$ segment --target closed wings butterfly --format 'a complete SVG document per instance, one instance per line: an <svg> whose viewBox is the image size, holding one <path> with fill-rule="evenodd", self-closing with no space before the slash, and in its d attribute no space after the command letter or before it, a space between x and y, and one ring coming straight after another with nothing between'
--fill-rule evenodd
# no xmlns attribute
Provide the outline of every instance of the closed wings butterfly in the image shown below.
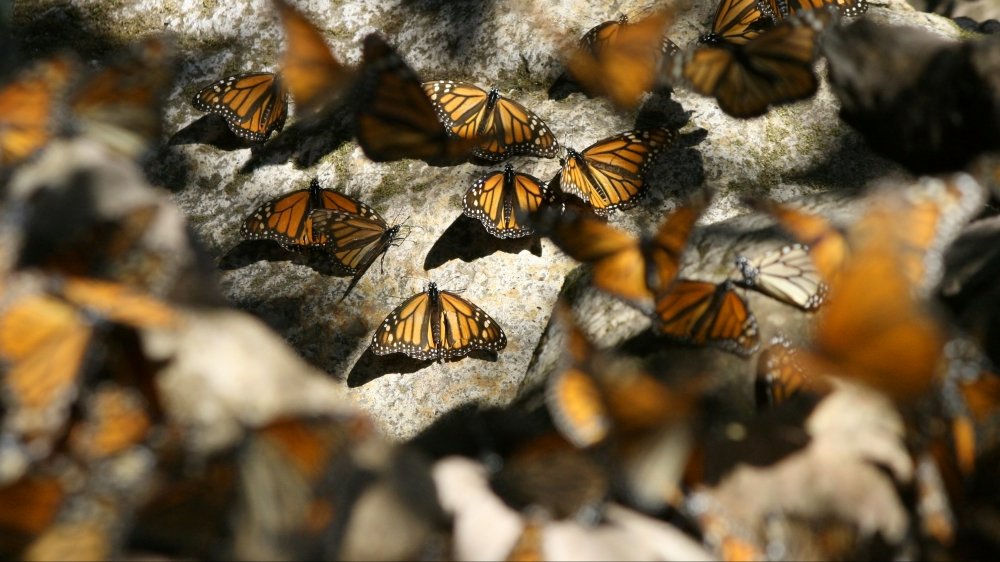
<svg viewBox="0 0 1000 562"><path fill-rule="evenodd" d="M55 132L54 111L55 105L69 83L74 67L73 59L66 55L37 63L0 88L0 167L11 166L24 160L47 144Z"/></svg>
<svg viewBox="0 0 1000 562"><path fill-rule="evenodd" d="M282 129L288 115L287 89L283 80L276 74L265 72L257 72L234 75L224 78L201 89L192 100L194 107L202 111L218 114L225 118L228 126L233 133L245 139L255 142L265 141L272 133Z"/></svg>
<svg viewBox="0 0 1000 562"><path fill-rule="evenodd" d="M318 180L313 179L309 188L292 191L269 201L256 209L251 215L244 220L241 230L242 237L249 240L262 239L273 240L286 247L321 245L326 243L325 233L316 233L313 224L313 211L320 209L340 211L364 217L377 215L374 210L357 200L331 189L320 188Z"/></svg>
<svg viewBox="0 0 1000 562"><path fill-rule="evenodd" d="M743 277L742 283L774 298L806 310L816 310L825 299L828 288L808 251L808 247L798 244L793 244L763 254L753 259L742 256L737 256L736 265Z"/></svg>
<svg viewBox="0 0 1000 562"><path fill-rule="evenodd" d="M708 194L696 196L674 210L666 217L653 236L638 238L611 226L592 214L566 210L562 215L540 225L541 231L572 258L593 265L592 282L595 287L643 309L649 309L652 297L667 287L674 281L680 268L683 253L695 223L709 203Z"/></svg>
<svg viewBox="0 0 1000 562"><path fill-rule="evenodd" d="M322 33L310 20L284 0L272 0L280 16L285 34L286 44L281 66L283 76L296 104L296 111L300 114L323 108L337 101L349 88L353 79L353 71L339 62L327 46Z"/></svg>
<svg viewBox="0 0 1000 562"><path fill-rule="evenodd" d="M717 44L726 43L734 45L744 44L757 36L763 31L773 25L773 15L769 5L759 0L720 0L714 15L710 32L701 35L699 42L707 44Z"/></svg>
<svg viewBox="0 0 1000 562"><path fill-rule="evenodd" d="M777 406L789 400L798 394L803 387L808 377L798 359L798 350L785 337L777 337L772 340L771 345L762 351L758 359L754 387L756 408L760 410Z"/></svg>
<svg viewBox="0 0 1000 562"><path fill-rule="evenodd" d="M440 119L453 134L470 141L479 140L473 152L477 157L494 162L505 160L513 155L527 155L553 159L558 153L558 143L546 124L539 117L519 103L502 97L496 87L488 91L472 84L442 80L423 83L423 88L435 106Z"/></svg>
<svg viewBox="0 0 1000 562"><path fill-rule="evenodd" d="M619 109L632 110L638 105L643 93L652 89L661 60L665 53L674 52L676 47L664 34L665 28L673 19L666 12L658 12L631 24L624 15L617 21L604 22L587 33L582 40L580 47L573 52L567 61L567 67L570 74L589 94L606 96Z"/></svg>
<svg viewBox="0 0 1000 562"><path fill-rule="evenodd" d="M658 332L672 339L695 345L713 345L742 356L749 356L759 347L759 338L756 320L743 298L733 289L732 282L727 280L719 284L692 280L679 279L665 291L657 296L654 326Z"/></svg>
<svg viewBox="0 0 1000 562"><path fill-rule="evenodd" d="M532 228L522 222L524 218L538 211L540 206L553 202L553 196L545 183L531 175L515 172L508 163L503 171L494 171L476 180L466 193L464 201L464 215L480 220L488 232L501 239L523 237L532 234Z"/></svg>
<svg viewBox="0 0 1000 562"><path fill-rule="evenodd" d="M359 144L368 158L377 162L391 161L410 158L423 160L432 164L453 164L467 160L480 139L454 136L439 119L437 111L425 91L418 76L378 34L369 34L364 41L362 66L355 97L361 101L355 117L356 136Z"/></svg>
<svg viewBox="0 0 1000 562"><path fill-rule="evenodd" d="M400 240L400 225L390 225L373 209L364 206L365 212L360 214L334 210L318 209L313 212L313 239L326 250L347 273L354 276L341 299L346 297L364 274L380 255L384 257L386 252Z"/></svg>
<svg viewBox="0 0 1000 562"><path fill-rule="evenodd" d="M560 176L560 188L579 193L599 215L607 215L611 210L628 208L636 203L647 189L644 176L650 165L652 157L675 142L678 133L670 129L660 128L625 132L599 141L580 152L567 148L567 155L562 164Z"/></svg>
<svg viewBox="0 0 1000 562"><path fill-rule="evenodd" d="M820 34L836 14L823 10L815 12L804 12L798 17L787 19L742 44L722 43L700 45L677 55L666 65L668 80L674 84L684 84L700 94L714 97L724 112L736 118L749 118L764 114L769 106L789 103L812 96L819 85L813 69Z"/></svg>
<svg viewBox="0 0 1000 562"><path fill-rule="evenodd" d="M411 297L389 314L374 334L371 349L377 355L402 353L419 360L440 360L463 356L474 350L484 350L496 353L506 347L507 339L502 329L489 315L476 305L454 293L438 289L436 284L431 282L425 291Z"/></svg>

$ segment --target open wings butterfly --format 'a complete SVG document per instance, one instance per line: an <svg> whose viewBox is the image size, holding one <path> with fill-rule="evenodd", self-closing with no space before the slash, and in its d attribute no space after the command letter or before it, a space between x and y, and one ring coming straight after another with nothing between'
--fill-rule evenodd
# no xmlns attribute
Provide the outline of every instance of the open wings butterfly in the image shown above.
<svg viewBox="0 0 1000 562"><path fill-rule="evenodd" d="M798 17L787 19L741 44L725 42L697 46L672 58L665 66L668 81L673 84L684 84L703 95L715 97L721 109L732 117L749 118L764 114L769 106L789 103L812 96L818 88L818 81L813 70L820 33L836 15L830 11L822 10L814 12L804 12Z"/></svg>
<svg viewBox="0 0 1000 562"><path fill-rule="evenodd" d="M714 15L710 32L702 35L698 41L707 44L716 44L727 43L735 45L743 44L751 40L773 24L773 15L769 5L759 0L720 0Z"/></svg>
<svg viewBox="0 0 1000 562"><path fill-rule="evenodd" d="M534 213L544 204L553 203L553 195L544 182L530 175L514 172L513 167L508 164L503 171L494 171L476 180L466 192L464 202L464 215L478 219L491 234L501 239L523 237L532 234L532 228L521 221Z"/></svg>
<svg viewBox="0 0 1000 562"><path fill-rule="evenodd" d="M361 102L355 116L357 140L367 157L376 162L391 161L410 158L423 160L433 164L454 164L468 159L481 139L454 136L439 119L437 111L425 92L418 76L379 35L372 33L364 39L362 66L355 95Z"/></svg>
<svg viewBox="0 0 1000 562"><path fill-rule="evenodd" d="M558 152L558 143L546 124L536 115L519 103L502 97L496 88L485 90L472 84L442 80L423 83L423 88L435 106L439 117L452 133L460 138L478 142L473 152L477 157L494 162L504 160L513 155L527 155L554 159Z"/></svg>
<svg viewBox="0 0 1000 562"><path fill-rule="evenodd" d="M474 350L484 350L496 353L506 347L507 339L501 327L485 312L476 305L454 293L438 289L436 284L431 282L425 291L411 297L389 314L374 334L371 349L377 355L402 353L419 360L440 360L463 356Z"/></svg>
<svg viewBox="0 0 1000 562"><path fill-rule="evenodd" d="M656 297L656 312L653 321L655 330L672 339L695 345L713 345L742 356L749 356L759 347L759 339L756 319L741 296L733 288L732 282L727 280L719 284L692 280L680 279Z"/></svg>
<svg viewBox="0 0 1000 562"><path fill-rule="evenodd" d="M679 206L666 217L653 236L638 238L611 226L592 214L569 210L549 220L543 215L539 229L571 257L593 266L592 282L595 287L644 309L648 309L650 299L673 282L680 268L681 258L691 231L710 200L710 194L694 196L685 204Z"/></svg>
<svg viewBox="0 0 1000 562"><path fill-rule="evenodd" d="M560 187L577 193L583 197L599 215L607 215L611 210L627 208L635 204L644 193L646 188L644 176L649 167L652 157L675 142L678 133L670 129L660 128L656 129L630 131L600 140L580 152L567 148L567 155L562 164L560 175Z"/></svg>
<svg viewBox="0 0 1000 562"><path fill-rule="evenodd" d="M262 239L273 240L286 247L297 246L323 245L327 242L326 233L316 233L313 224L313 211L320 209L340 211L363 217L379 216L374 210L357 200L331 189L320 188L318 180L313 179L309 188L292 191L269 201L255 210L250 216L245 219L241 228L242 237L249 240Z"/></svg>
<svg viewBox="0 0 1000 562"><path fill-rule="evenodd" d="M231 131L242 138L256 142L263 142L273 133L282 129L288 114L287 89L283 80L276 74L263 72L234 75L224 78L201 89L192 100L194 107L202 111L219 114L224 117Z"/></svg>
<svg viewBox="0 0 1000 562"><path fill-rule="evenodd" d="M312 212L313 223L312 228L314 240L326 250L346 272L354 276L341 299L346 297L371 265L400 239L400 225L389 226L385 220L373 209L364 206L365 213L352 213L335 210L319 209Z"/></svg>
<svg viewBox="0 0 1000 562"><path fill-rule="evenodd" d="M808 251L808 247L798 244L793 244L763 254L753 259L741 255L736 258L736 265L743 277L742 284L760 291L783 302L796 306L805 310L814 310L820 306L825 299L828 288Z"/></svg>

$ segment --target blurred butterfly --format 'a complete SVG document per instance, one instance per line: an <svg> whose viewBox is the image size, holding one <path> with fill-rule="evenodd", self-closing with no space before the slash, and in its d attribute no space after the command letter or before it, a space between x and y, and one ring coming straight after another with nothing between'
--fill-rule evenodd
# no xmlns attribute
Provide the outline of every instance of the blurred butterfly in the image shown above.
<svg viewBox="0 0 1000 562"><path fill-rule="evenodd" d="M28 474L12 482L0 485L0 551L6 556L19 556L30 543L54 523L68 495L65 484L61 482L58 475L46 474Z"/></svg>
<svg viewBox="0 0 1000 562"><path fill-rule="evenodd" d="M201 89L192 100L193 106L199 110L223 115L231 131L242 138L255 142L263 142L274 132L282 130L288 114L287 91L285 84L277 74L262 72L233 75L222 79Z"/></svg>
<svg viewBox="0 0 1000 562"><path fill-rule="evenodd" d="M172 85L174 76L173 43L167 36L151 36L82 81L70 95L69 103L75 131L99 140L118 152L134 157L139 155L159 139L162 126L162 104Z"/></svg>
<svg viewBox="0 0 1000 562"><path fill-rule="evenodd" d="M389 248L397 244L400 239L400 225L391 226L374 210L364 205L362 213L353 213L336 210L316 209L312 215L312 230L315 243L322 246L348 274L354 275L352 280L341 298L345 298L376 259L380 256L384 257Z"/></svg>
<svg viewBox="0 0 1000 562"><path fill-rule="evenodd" d="M743 277L742 284L760 291L783 302L796 306L805 310L816 310L825 300L828 288L808 252L808 248L800 244L793 244L763 254L752 260L742 255L737 257L736 264Z"/></svg>
<svg viewBox="0 0 1000 562"><path fill-rule="evenodd" d="M899 223L893 221L883 223L877 236L865 237L863 243L852 246L852 255L837 279L830 287L831 298L815 321L811 348L808 353L800 353L803 366L810 375L831 375L851 378L879 390L899 403L911 403L925 396L937 379L939 362L946 339L945 329L938 320L914 294L913 285L902 267L898 241Z"/></svg>
<svg viewBox="0 0 1000 562"><path fill-rule="evenodd" d="M699 42L711 45L719 45L723 43L738 45L748 42L773 25L773 13L770 5L759 0L720 0L713 18L711 32L699 36Z"/></svg>
<svg viewBox="0 0 1000 562"><path fill-rule="evenodd" d="M356 114L356 129L357 141L368 158L377 162L391 161L410 158L419 159L434 164L454 164L468 159L481 139L454 136L439 119L437 110L425 92L418 76L378 34L370 34L364 39L363 58L355 98L362 100Z"/></svg>
<svg viewBox="0 0 1000 562"><path fill-rule="evenodd" d="M63 94L69 83L75 64L71 56L61 56L36 63L0 88L0 167L11 166L24 160L46 145L55 132L53 118L55 105Z"/></svg>
<svg viewBox="0 0 1000 562"><path fill-rule="evenodd" d="M684 279L679 279L656 297L654 321L654 329L661 334L680 342L697 345L712 345L742 356L748 356L757 350L759 343L757 322L743 298L737 294L730 280L717 284Z"/></svg>
<svg viewBox="0 0 1000 562"><path fill-rule="evenodd" d="M87 368L88 352L94 334L95 320L104 320L137 328L168 328L178 325L179 315L175 310L153 297L116 283L80 278L66 278L55 282L49 289L51 294L31 294L16 300L0 314L0 364L6 364L0 383L4 408L4 428L20 436L40 454L45 454L65 422L70 407L77 395L81 373Z"/></svg>
<svg viewBox="0 0 1000 562"><path fill-rule="evenodd" d="M318 179L312 179L309 189L296 190L282 195L263 204L244 220L241 230L241 236L248 240L265 239L274 240L286 248L297 246L324 245L329 241L327 232L317 232L313 223L313 212L318 209L341 211L362 217L374 216L381 220L377 213L365 204L335 190L320 188Z"/></svg>
<svg viewBox="0 0 1000 562"><path fill-rule="evenodd" d="M850 253L850 249L845 234L825 217L788 205L760 199L748 199L747 203L756 209L765 211L778 221L778 225L806 248L821 278L828 284L834 282Z"/></svg>
<svg viewBox="0 0 1000 562"><path fill-rule="evenodd" d="M423 89L435 106L439 118L452 133L460 138L478 142L473 151L475 156L493 162L503 161L513 155L527 155L553 159L558 153L559 145L546 124L539 117L519 103L502 97L496 87L487 91L473 84L443 80L424 82Z"/></svg>
<svg viewBox="0 0 1000 562"><path fill-rule="evenodd" d="M526 217L536 212L542 204L554 203L554 196L544 182L528 174L515 173L511 165L507 164L502 172L494 171L476 180L466 192L463 211L465 215L480 220L488 232L500 239L524 237L533 233L532 228L521 222Z"/></svg>
<svg viewBox="0 0 1000 562"><path fill-rule="evenodd" d="M711 194L706 192L679 206L666 216L654 236L637 238L611 226L592 214L567 209L562 215L550 220L543 214L539 223L540 230L573 259L593 265L592 284L599 289L646 310L651 308L650 301L655 294L667 288L677 276L688 238L696 222L710 201Z"/></svg>
<svg viewBox="0 0 1000 562"><path fill-rule="evenodd" d="M790 16L794 16L804 11L815 10L827 8L834 8L842 15L846 17L853 17L861 15L867 11L869 5L867 0L766 0L775 21L779 21Z"/></svg>
<svg viewBox="0 0 1000 562"><path fill-rule="evenodd" d="M665 12L658 12L631 24L623 14L618 21L605 22L592 29L583 37L580 47L570 54L566 64L570 74L590 95L605 95L618 109L631 110L637 106L643 93L650 91L653 87L662 57L679 49L664 34L665 29L672 21L673 17Z"/></svg>
<svg viewBox="0 0 1000 562"><path fill-rule="evenodd" d="M146 401L138 390L105 381L84 400L81 409L83 413L82 417L69 432L69 448L78 459L97 460L111 457L145 441L152 429L153 424Z"/></svg>
<svg viewBox="0 0 1000 562"><path fill-rule="evenodd" d="M732 117L747 118L763 115L769 106L789 103L812 96L819 85L813 69L820 33L834 19L835 13L822 10L814 12L804 12L797 17L787 19L740 44L728 42L701 45L677 55L665 64L665 74L671 84L685 84L699 94L715 97L721 109Z"/></svg>
<svg viewBox="0 0 1000 562"><path fill-rule="evenodd" d="M894 234L898 247L898 256L904 273L919 294L926 295L938 285L944 273L943 254L956 238L961 230L982 208L985 202L985 190L973 177L966 174L956 174L942 178L922 177L915 183L903 187L895 186L878 191L872 196L866 212L852 227L850 241L855 244L863 243L862 238L882 235L887 225L894 224L901 227Z"/></svg>
<svg viewBox="0 0 1000 562"><path fill-rule="evenodd" d="M353 71L339 62L329 49L320 30L307 18L284 0L272 0L281 18L286 38L286 47L282 62L282 74L296 104L296 111L302 114L322 108L337 100L349 87L353 78Z"/></svg>
<svg viewBox="0 0 1000 562"><path fill-rule="evenodd" d="M373 336L372 351L377 355L402 353L419 360L441 360L463 356L474 350L485 350L495 354L506 347L507 339L502 329L489 315L476 305L454 293L438 289L436 283L430 282L426 290L408 299L388 315Z"/></svg>
<svg viewBox="0 0 1000 562"><path fill-rule="evenodd" d="M561 161L560 187L579 194L598 214L606 216L611 210L628 208L636 203L647 187L643 177L650 165L652 157L673 144L677 138L676 131L663 128L630 131L602 139L580 152L567 148L567 157Z"/></svg>

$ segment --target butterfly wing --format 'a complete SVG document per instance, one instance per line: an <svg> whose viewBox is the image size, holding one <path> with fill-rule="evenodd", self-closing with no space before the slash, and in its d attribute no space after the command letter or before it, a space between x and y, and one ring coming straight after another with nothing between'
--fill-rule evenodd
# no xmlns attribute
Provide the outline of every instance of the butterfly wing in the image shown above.
<svg viewBox="0 0 1000 562"><path fill-rule="evenodd" d="M506 336L500 326L483 310L471 302L454 293L442 290L440 294L440 317L441 357L446 358L463 356L474 350L485 350L496 354L507 346Z"/></svg>
<svg viewBox="0 0 1000 562"><path fill-rule="evenodd" d="M321 32L308 18L283 0L272 0L281 18L286 40L286 47L282 62L282 73L295 100L297 111L306 112L317 109L326 103L339 97L347 88L351 82L352 72L335 58L327 45Z"/></svg>
<svg viewBox="0 0 1000 562"><path fill-rule="evenodd" d="M593 377L579 368L566 368L554 372L547 380L545 397L548 410L557 429L570 443L579 448L586 448L602 442L606 439L612 429L612 420L603 399L601 390Z"/></svg>
<svg viewBox="0 0 1000 562"><path fill-rule="evenodd" d="M286 247L305 246L324 244L325 240L315 240L312 215L314 210L319 209L335 210L362 216L379 216L374 210L357 200L334 190L320 188L317 180L313 180L309 189L292 191L269 201L255 210L252 214L245 219L241 228L241 236L248 240L265 239L273 240Z"/></svg>
<svg viewBox="0 0 1000 562"><path fill-rule="evenodd" d="M354 276L343 296L348 294L376 259L387 251L398 238L400 226L389 227L382 217L372 210L369 214L363 215L323 209L319 209L313 212L313 239L316 244L323 245L326 251L350 274Z"/></svg>
<svg viewBox="0 0 1000 562"><path fill-rule="evenodd" d="M50 291L70 302L80 309L108 320L138 328L168 328L177 326L180 322L180 315L178 310L156 297L122 284L89 278L69 277L59 281Z"/></svg>
<svg viewBox="0 0 1000 562"><path fill-rule="evenodd" d="M755 402L758 410L777 406L789 400L798 394L803 387L808 377L798 360L796 348L786 339L778 336L769 347L763 350L758 358L754 387L755 391Z"/></svg>
<svg viewBox="0 0 1000 562"><path fill-rule="evenodd" d="M800 244L793 244L764 254L752 260L744 256L739 256L735 262L743 277L743 283L781 301L806 310L816 310L825 300L828 288L808 251L808 248Z"/></svg>
<svg viewBox="0 0 1000 562"><path fill-rule="evenodd" d="M789 205L763 200L749 200L750 205L766 212L776 219L781 227L800 243L809 248L809 253L822 279L828 284L834 281L848 258L850 252L846 236L825 217Z"/></svg>
<svg viewBox="0 0 1000 562"><path fill-rule="evenodd" d="M711 193L705 192L678 206L666 217L655 235L651 240L644 242L644 255L646 262L646 284L654 294L666 289L674 280L679 272L682 256L689 237L697 221L707 207L712 197Z"/></svg>
<svg viewBox="0 0 1000 562"><path fill-rule="evenodd" d="M438 118L435 108L426 94L417 75L382 38L375 33L365 37L361 75L357 97L363 101L356 114L357 139L365 154L373 161L380 162L412 158L424 160L430 163L455 163L468 158L478 139L473 140L452 136Z"/></svg>
<svg viewBox="0 0 1000 562"><path fill-rule="evenodd" d="M626 132L598 141L580 153L571 150L561 170L560 186L580 194L599 214L606 215L610 210L626 208L634 204L644 193L646 186L643 176L651 163L651 158L672 144L677 138L677 131L662 128Z"/></svg>
<svg viewBox="0 0 1000 562"><path fill-rule="evenodd" d="M242 74L226 77L198 91L191 103L199 110L222 115L233 133L245 139L255 142L263 142L274 132L279 131L283 128L288 112L286 88L279 75L264 72Z"/></svg>
<svg viewBox="0 0 1000 562"><path fill-rule="evenodd" d="M735 45L743 44L753 39L772 24L772 14L767 4L756 0L720 0L719 4L714 15L710 33L704 35L698 40L703 43L716 44L724 42Z"/></svg>
<svg viewBox="0 0 1000 562"><path fill-rule="evenodd" d="M710 344L743 356L748 356L756 350L759 344L756 320L743 299L732 288L728 281L717 285L705 282L680 279L657 297L654 324L658 332L675 340L696 345Z"/></svg>
<svg viewBox="0 0 1000 562"><path fill-rule="evenodd" d="M523 237L532 234L532 228L521 222L518 217L526 217L536 212L540 206L551 200L550 194L544 182L528 174L517 173L508 165L503 172L496 171L479 178L466 192L463 211L465 215L480 220L486 229L494 236L502 239Z"/></svg>
<svg viewBox="0 0 1000 562"><path fill-rule="evenodd" d="M435 341L432 323L439 320L434 317L440 313L432 309L438 304L432 302L429 292L425 291L417 294L407 300L388 315L373 336L371 348L376 355L386 355L394 353L402 353L419 360L433 360L441 357L441 350Z"/></svg>
<svg viewBox="0 0 1000 562"><path fill-rule="evenodd" d="M40 62L0 89L0 167L12 165L22 161L47 144L53 133L53 110L55 103L67 86L74 66L72 57L64 56Z"/></svg>
<svg viewBox="0 0 1000 562"><path fill-rule="evenodd" d="M779 5L781 10L775 10L774 12L777 18L786 18L790 16L794 16L804 11L816 10L828 8L834 8L845 17L853 17L858 16L864 13L868 10L868 0L768 0L773 5L776 1Z"/></svg>
<svg viewBox="0 0 1000 562"><path fill-rule="evenodd" d="M438 117L453 134L466 139L475 139L481 136L492 126L493 113L487 111L488 102L495 103L495 99L491 101L488 92L472 84L442 80L426 82L422 84L424 91L435 107Z"/></svg>

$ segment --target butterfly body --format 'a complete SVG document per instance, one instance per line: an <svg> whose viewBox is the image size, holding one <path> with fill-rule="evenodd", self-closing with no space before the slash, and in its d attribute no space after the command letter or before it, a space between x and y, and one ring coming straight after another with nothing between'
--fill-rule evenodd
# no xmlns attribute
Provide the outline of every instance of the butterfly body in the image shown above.
<svg viewBox="0 0 1000 562"><path fill-rule="evenodd" d="M287 95L287 88L280 75L266 72L256 72L233 75L222 79L201 89L192 100L194 107L202 111L218 114L225 118L230 130L239 137L255 142L265 141L273 132L280 131L284 125L288 114Z"/></svg>
<svg viewBox="0 0 1000 562"><path fill-rule="evenodd" d="M540 206L553 200L552 195L543 181L530 175L515 172L508 163L503 172L492 172L474 182L465 195L463 212L467 216L478 219L491 234L501 239L523 237L532 234L533 230L521 221L525 217L537 211Z"/></svg>
<svg viewBox="0 0 1000 562"><path fill-rule="evenodd" d="M560 173L560 187L577 193L586 200L598 214L605 215L616 209L624 209L633 205L645 194L646 186L644 176L651 163L651 158L672 144L677 139L677 133L671 129L660 128L656 129L630 131L606 138L579 152L569 148Z"/></svg>
<svg viewBox="0 0 1000 562"><path fill-rule="evenodd" d="M463 356L474 350L479 349L496 353L506 347L507 339L502 329L490 316L477 306L454 293L438 289L436 284L431 282L425 291L413 296L398 307L385 319L373 336L372 351L378 355L402 353L419 360L442 360Z"/></svg>
<svg viewBox="0 0 1000 562"><path fill-rule="evenodd" d="M444 80L425 82L422 87L435 106L438 117L452 133L461 138L471 140L480 139L472 152L479 158L494 162L502 161L513 155L527 155L553 159L557 154L559 145L548 127L539 117L519 103L502 97L496 87L487 91L473 84Z"/></svg>

